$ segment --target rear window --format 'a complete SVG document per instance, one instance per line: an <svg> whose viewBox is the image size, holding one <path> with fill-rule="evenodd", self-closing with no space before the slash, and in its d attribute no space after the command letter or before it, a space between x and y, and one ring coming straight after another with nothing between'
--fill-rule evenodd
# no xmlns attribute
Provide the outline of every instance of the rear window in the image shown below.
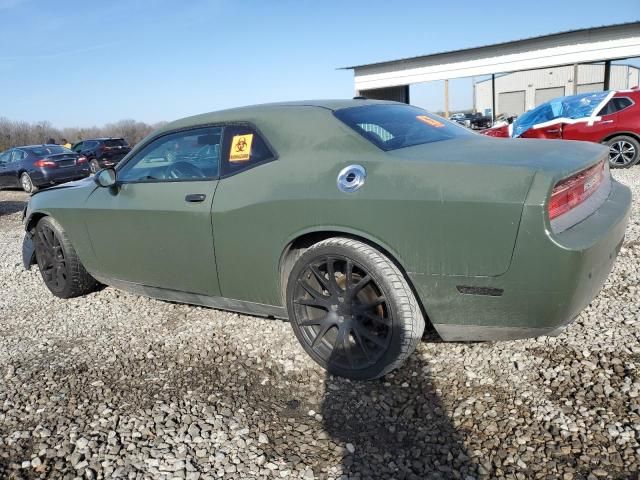
<svg viewBox="0 0 640 480"><path fill-rule="evenodd" d="M128 146L127 142L123 139L110 139L104 141L104 146L109 147Z"/></svg>
<svg viewBox="0 0 640 480"><path fill-rule="evenodd" d="M417 145L441 141L464 136L473 135L473 133L463 127L413 106L405 105L384 105L378 104L341 109L334 112L336 117L377 146L386 151Z"/></svg>
<svg viewBox="0 0 640 480"><path fill-rule="evenodd" d="M60 154L67 153L74 153L70 149L60 146L49 145L45 147L38 147L30 149L32 153L38 156L44 156Z"/></svg>

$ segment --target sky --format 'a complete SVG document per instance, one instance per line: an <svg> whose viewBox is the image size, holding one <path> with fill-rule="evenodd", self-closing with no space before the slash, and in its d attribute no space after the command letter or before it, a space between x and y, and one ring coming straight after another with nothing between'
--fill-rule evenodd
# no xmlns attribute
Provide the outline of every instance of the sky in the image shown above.
<svg viewBox="0 0 640 480"><path fill-rule="evenodd" d="M152 123L225 108L265 102L319 98L349 98L354 95L353 72L341 67L482 45L573 29L633 21L640 18L640 0L616 0L616 8L604 11L602 2L588 0L519 2L451 1L270 0L101 0L0 0L0 116L14 120L49 121L56 127L101 125L127 118ZM434 110L442 109L442 82L412 87L412 103ZM472 97L471 80L455 80L450 87L451 110L471 107Z"/></svg>

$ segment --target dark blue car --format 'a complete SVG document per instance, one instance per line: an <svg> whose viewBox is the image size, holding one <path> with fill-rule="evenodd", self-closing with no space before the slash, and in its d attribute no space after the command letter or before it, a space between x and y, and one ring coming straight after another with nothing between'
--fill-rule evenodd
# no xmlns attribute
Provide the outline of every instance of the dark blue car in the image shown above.
<svg viewBox="0 0 640 480"><path fill-rule="evenodd" d="M88 161L86 157L59 145L48 145L37 145L16 147L0 153L0 187L20 187L29 194L42 187L79 179L89 176L90 172Z"/></svg>

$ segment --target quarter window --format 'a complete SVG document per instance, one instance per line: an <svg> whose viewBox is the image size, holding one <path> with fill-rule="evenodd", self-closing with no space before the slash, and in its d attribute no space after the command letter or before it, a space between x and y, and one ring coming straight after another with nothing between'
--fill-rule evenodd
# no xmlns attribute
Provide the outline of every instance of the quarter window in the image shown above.
<svg viewBox="0 0 640 480"><path fill-rule="evenodd" d="M233 125L225 128L223 148L223 169L222 174L225 176L230 175L268 161L273 160L275 156L265 141L257 131L252 127L248 125Z"/></svg>
<svg viewBox="0 0 640 480"><path fill-rule="evenodd" d="M222 127L207 127L165 135L155 140L148 145L118 171L118 179L125 182L142 182L203 180L217 178L219 174L220 154L220 144L222 133Z"/></svg>

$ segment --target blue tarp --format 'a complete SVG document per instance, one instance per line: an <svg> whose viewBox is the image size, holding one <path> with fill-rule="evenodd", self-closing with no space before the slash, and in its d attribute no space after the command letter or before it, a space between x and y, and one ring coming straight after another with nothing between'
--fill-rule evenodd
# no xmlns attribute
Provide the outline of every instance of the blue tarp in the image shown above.
<svg viewBox="0 0 640 480"><path fill-rule="evenodd" d="M577 119L591 116L594 110L604 99L610 93L609 91L598 92L560 97L542 104L518 117L513 124L512 137L517 137L535 125L541 123L560 118Z"/></svg>

